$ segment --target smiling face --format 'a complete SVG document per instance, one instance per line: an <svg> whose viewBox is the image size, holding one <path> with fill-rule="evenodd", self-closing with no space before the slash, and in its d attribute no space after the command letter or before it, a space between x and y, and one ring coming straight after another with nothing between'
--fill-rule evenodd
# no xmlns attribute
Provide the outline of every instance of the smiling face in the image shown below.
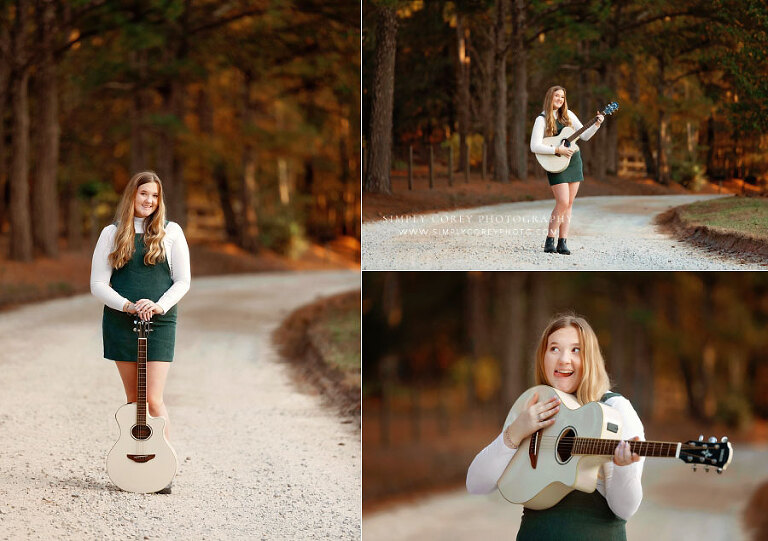
<svg viewBox="0 0 768 541"><path fill-rule="evenodd" d="M134 204L134 216L140 218L145 218L149 216L157 209L159 202L159 187L157 183L153 182L146 182L137 188Z"/></svg>
<svg viewBox="0 0 768 541"><path fill-rule="evenodd" d="M543 361L546 378L551 386L566 393L574 394L578 388L583 374L582 355L582 346L577 328L570 326L566 326L549 335Z"/></svg>
<svg viewBox="0 0 768 541"><path fill-rule="evenodd" d="M563 89L559 89L554 92L552 100L552 104L553 110L558 110L564 104L565 100L565 93Z"/></svg>

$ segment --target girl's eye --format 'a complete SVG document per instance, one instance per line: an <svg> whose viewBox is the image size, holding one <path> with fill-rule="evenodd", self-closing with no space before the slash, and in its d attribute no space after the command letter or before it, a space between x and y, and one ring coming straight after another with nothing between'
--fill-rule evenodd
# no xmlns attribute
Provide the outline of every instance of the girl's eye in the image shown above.
<svg viewBox="0 0 768 541"><path fill-rule="evenodd" d="M573 352L578 353L579 353L581 349L579 347L575 347L574 349L573 347Z"/></svg>
<svg viewBox="0 0 768 541"><path fill-rule="evenodd" d="M552 346L551 349L551 351L559 351L559 348L556 346Z"/></svg>

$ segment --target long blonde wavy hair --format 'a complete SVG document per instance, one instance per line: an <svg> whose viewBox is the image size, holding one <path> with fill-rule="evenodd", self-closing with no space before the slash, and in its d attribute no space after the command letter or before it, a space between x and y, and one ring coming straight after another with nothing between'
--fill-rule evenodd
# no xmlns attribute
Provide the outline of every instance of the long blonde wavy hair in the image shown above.
<svg viewBox="0 0 768 541"><path fill-rule="evenodd" d="M144 219L144 231L143 240L146 248L144 259L144 265L153 265L165 259L165 252L163 241L165 234L165 208L162 184L156 173L151 171L136 173L130 180L123 193L115 213L115 221L117 225L117 231L115 236L114 249L109 256L109 263L115 269L121 268L131 260L135 251L134 204L137 192L140 186L150 182L156 183L158 190L158 205L154 212Z"/></svg>
<svg viewBox="0 0 768 541"><path fill-rule="evenodd" d="M548 324L541 336L536 353L536 373L535 378L536 384L552 385L547 379L544 367L544 360L549 336L560 329L570 326L577 330L581 346L582 378L575 393L578 401L582 405L593 401L597 401L612 388L595 332L584 318L573 313L557 314Z"/></svg>
<svg viewBox="0 0 768 541"><path fill-rule="evenodd" d="M545 94L543 111L545 115L545 137L553 136L557 132L556 123L556 118L564 126L572 126L568 112L566 92L565 88L558 86L551 86ZM564 103L553 115L553 103L554 93L558 90L562 90L564 95Z"/></svg>

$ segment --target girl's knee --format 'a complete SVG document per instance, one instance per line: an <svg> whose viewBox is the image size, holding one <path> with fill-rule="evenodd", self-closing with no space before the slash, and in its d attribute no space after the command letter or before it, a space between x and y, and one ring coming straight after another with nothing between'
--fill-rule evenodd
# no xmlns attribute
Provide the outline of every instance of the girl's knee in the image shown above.
<svg viewBox="0 0 768 541"><path fill-rule="evenodd" d="M162 396L159 397L155 396L148 396L147 401L150 412L151 415L156 416L163 410L164 404Z"/></svg>

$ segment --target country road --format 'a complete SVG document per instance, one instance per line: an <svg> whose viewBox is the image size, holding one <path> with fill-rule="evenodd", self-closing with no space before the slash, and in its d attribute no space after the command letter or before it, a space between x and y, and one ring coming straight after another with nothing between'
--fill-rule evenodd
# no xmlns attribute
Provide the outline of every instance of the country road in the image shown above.
<svg viewBox="0 0 768 541"><path fill-rule="evenodd" d="M26 306L0 314L0 387L0 539L126 539L135 540L180 539L360 539L361 458L360 436L352 424L321 404L320 397L299 392L271 343L271 332L290 311L317 298L359 288L360 273L341 271L246 275L193 279L192 288L180 304L175 360L170 371L165 398L171 418L171 438L181 465L170 495L125 493L112 485L105 471L104 458L118 436L113 414L125 399L115 364L102 358L100 325L102 305L89 295Z"/></svg>
<svg viewBox="0 0 768 541"><path fill-rule="evenodd" d="M654 539L658 541L695 541L703 539L715 541L740 541L749 539L742 525L742 511L757 486L768 481L768 446L757 447L734 443L734 458L729 468L721 475L701 470L695 472L677 460L646 459L643 480L644 498L639 510L627 523L627 541ZM510 540L515 538L520 522L521 506L507 503L498 492L485 496L470 495L464 490L456 490L363 515L363 533L365 541L418 541L424 539L439 539L445 541L457 541L483 539Z"/></svg>
<svg viewBox="0 0 768 541"><path fill-rule="evenodd" d="M577 197L574 204L568 243L572 255L544 254L542 249L554 200L512 203L427 214L390 217L362 225L362 267L366 270L657 270L765 269L756 261L749 261L682 243L659 231L653 222L655 216L672 207L717 197L710 195L673 195L669 196L611 196Z"/></svg>

